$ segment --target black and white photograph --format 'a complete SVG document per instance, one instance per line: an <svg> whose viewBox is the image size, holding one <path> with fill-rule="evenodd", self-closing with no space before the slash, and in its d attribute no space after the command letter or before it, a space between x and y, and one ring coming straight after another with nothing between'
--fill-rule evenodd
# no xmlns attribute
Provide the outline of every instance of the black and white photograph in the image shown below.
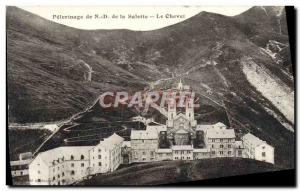
<svg viewBox="0 0 300 191"><path fill-rule="evenodd" d="M80 187L127 186L173 186L179 184L201 186L201 182L232 177L246 177L255 184L255 177L264 181L260 174L272 175L277 173L295 171L296 165L295 68L293 32L293 6L62 6L37 6L6 6L6 47L6 113L7 181L10 186L76 186ZM265 183L270 186L281 185L274 179ZM282 175L281 179L295 179L296 174L288 177ZM230 186L241 185L240 181L231 181ZM217 186L211 183L204 185Z"/></svg>

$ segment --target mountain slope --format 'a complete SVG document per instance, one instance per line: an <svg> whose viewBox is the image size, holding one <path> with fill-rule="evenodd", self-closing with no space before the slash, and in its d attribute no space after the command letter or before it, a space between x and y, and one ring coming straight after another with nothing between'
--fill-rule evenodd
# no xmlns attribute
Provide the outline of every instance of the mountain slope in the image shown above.
<svg viewBox="0 0 300 191"><path fill-rule="evenodd" d="M124 90L131 91L142 90L152 82L158 87L166 87L182 78L184 83L188 84L201 96L201 100L207 100L211 106L223 108L227 113L230 124L233 128L252 132L275 147L276 163L287 168L293 168L294 157L294 91L285 13L283 7L254 7L239 15L231 17L206 12L202 12L195 16L180 23L157 30L141 32L126 30L97 30L89 31L76 29L54 23L22 10L14 7L7 7L7 74L9 117L9 122L32 122L61 120L81 111L91 105L101 93L108 90L113 91ZM288 92L275 97L270 95L270 91L265 91L265 86L272 87L271 91L281 90ZM263 85L253 77L264 80ZM281 102L282 96L287 103Z"/></svg>

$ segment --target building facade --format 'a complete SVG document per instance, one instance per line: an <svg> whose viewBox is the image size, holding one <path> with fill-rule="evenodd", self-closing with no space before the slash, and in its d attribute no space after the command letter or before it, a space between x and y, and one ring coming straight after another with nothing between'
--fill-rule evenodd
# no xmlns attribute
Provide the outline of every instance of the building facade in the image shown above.
<svg viewBox="0 0 300 191"><path fill-rule="evenodd" d="M248 133L242 137L242 139L244 147L244 152L245 158L249 158L254 159L260 161L266 162L274 164L274 148L262 140L250 133Z"/></svg>

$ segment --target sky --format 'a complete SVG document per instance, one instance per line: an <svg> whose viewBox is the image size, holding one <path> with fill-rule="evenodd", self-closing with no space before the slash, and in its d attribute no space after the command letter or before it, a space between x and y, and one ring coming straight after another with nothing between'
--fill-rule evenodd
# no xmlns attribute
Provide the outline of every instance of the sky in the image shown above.
<svg viewBox="0 0 300 191"><path fill-rule="evenodd" d="M249 6L222 7L222 6L215 7L201 6L177 6L173 7L163 6L151 6L137 7L139 6L132 7L126 6L120 7L116 6L112 7L101 7L67 6L69 7L63 6L26 6L22 7L18 7L38 15L49 20L75 28L92 30L95 29L126 29L142 31L153 30L165 27L185 20L203 11L211 12L231 16L239 14L250 8ZM178 18L167 18L170 14L174 16L178 16ZM135 16L136 15L140 16L140 18L130 18L129 15ZM85 17L88 15L92 16L88 19ZM108 18L101 18L104 14ZM69 16L73 16L73 18L65 19ZM78 19L73 19L75 15ZM99 17L95 18L97 14ZM65 18L61 17L65 16Z"/></svg>

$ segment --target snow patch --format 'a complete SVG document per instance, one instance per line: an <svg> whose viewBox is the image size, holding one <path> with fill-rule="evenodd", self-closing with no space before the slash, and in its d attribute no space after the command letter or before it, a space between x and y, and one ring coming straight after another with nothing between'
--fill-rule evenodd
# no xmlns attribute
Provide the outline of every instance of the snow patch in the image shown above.
<svg viewBox="0 0 300 191"><path fill-rule="evenodd" d="M294 91L283 83L282 84L281 80L271 75L269 71L265 68L257 64L250 58L243 58L242 60L243 66L242 64L242 69L248 81L266 98L277 108L278 108L283 115L294 125Z"/></svg>

